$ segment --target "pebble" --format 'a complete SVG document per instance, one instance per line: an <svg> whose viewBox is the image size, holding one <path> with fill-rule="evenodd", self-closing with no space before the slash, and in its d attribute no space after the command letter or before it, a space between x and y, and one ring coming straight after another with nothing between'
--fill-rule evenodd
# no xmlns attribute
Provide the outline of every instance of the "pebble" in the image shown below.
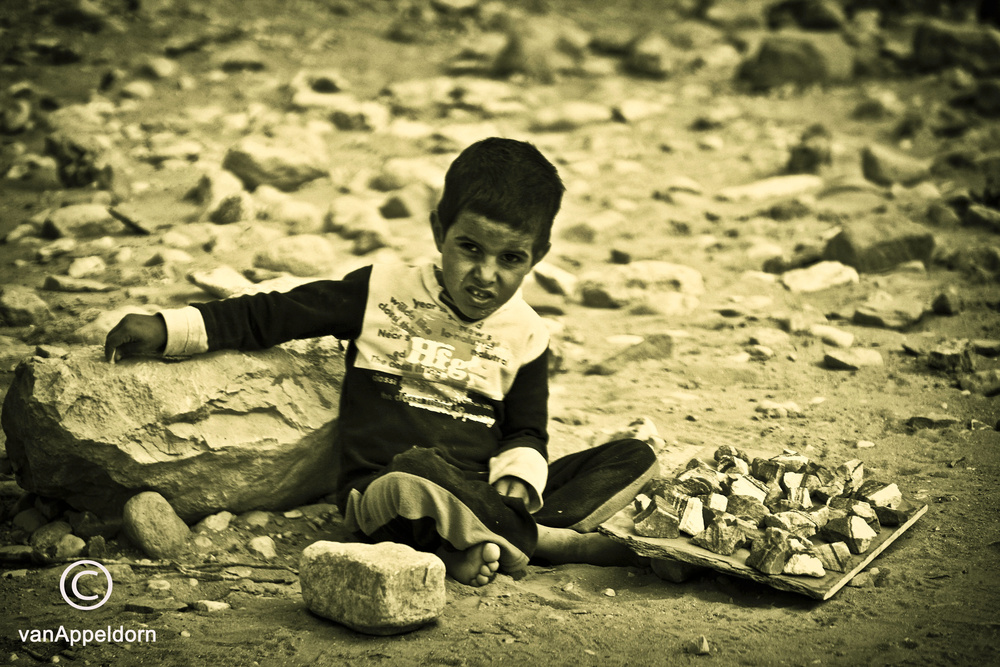
<svg viewBox="0 0 1000 667"><path fill-rule="evenodd" d="M615 590L611 588L607 588L602 591L603 595L607 597L615 597L617 594Z"/></svg>
<svg viewBox="0 0 1000 667"><path fill-rule="evenodd" d="M850 333L829 325L815 324L810 327L809 332L815 337L819 338L826 344L841 348L850 348L853 344L855 338L854 334Z"/></svg>
<svg viewBox="0 0 1000 667"><path fill-rule="evenodd" d="M223 511L204 518L193 528L197 532L204 532L208 531L215 532L226 530L229 526L234 516L231 512Z"/></svg>
<svg viewBox="0 0 1000 667"><path fill-rule="evenodd" d="M781 275L781 282L791 291L795 293L810 293L859 282L860 278L856 270L839 262L829 261L823 261L806 268L787 271Z"/></svg>
<svg viewBox="0 0 1000 667"><path fill-rule="evenodd" d="M861 449L868 449L873 448L877 445L873 442L864 440L859 440L856 444L856 448Z"/></svg>
<svg viewBox="0 0 1000 667"><path fill-rule="evenodd" d="M865 349L851 349L847 350L827 350L824 355L824 364L826 368L833 370L848 370L855 371L867 367L879 367L884 365L883 357L877 350Z"/></svg>
<svg viewBox="0 0 1000 667"><path fill-rule="evenodd" d="M689 652L698 655L708 655L712 652L708 641L706 637L703 635L691 641L689 645Z"/></svg>
<svg viewBox="0 0 1000 667"><path fill-rule="evenodd" d="M152 579L147 582L147 586L150 590L161 591L168 591L171 589L171 585L169 581L162 579Z"/></svg>
<svg viewBox="0 0 1000 667"><path fill-rule="evenodd" d="M268 536L259 536L250 540L247 544L247 548L256 555L267 560L274 559L277 555L273 539Z"/></svg>
<svg viewBox="0 0 1000 667"><path fill-rule="evenodd" d="M165 498L157 492L148 491L138 494L126 501L123 513L123 531L130 540L154 558L168 558L176 556L181 552L190 533L189 528L178 516Z"/></svg>

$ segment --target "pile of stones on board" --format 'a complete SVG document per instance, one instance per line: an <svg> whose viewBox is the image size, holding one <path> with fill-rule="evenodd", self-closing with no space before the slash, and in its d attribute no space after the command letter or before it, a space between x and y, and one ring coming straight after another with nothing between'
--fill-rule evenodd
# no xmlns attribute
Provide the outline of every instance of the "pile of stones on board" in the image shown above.
<svg viewBox="0 0 1000 667"><path fill-rule="evenodd" d="M673 478L656 478L635 501L634 529L639 536L670 539L686 535L697 545L722 556L732 556L738 549L749 548L746 564L767 575L785 574L824 577L828 571L845 572L852 568L852 557L867 553L883 528L904 524L909 515L898 485L866 477L862 461L854 458L833 469L792 451L770 458L750 457L740 449L727 445L716 449L713 465L694 458L683 471Z"/></svg>

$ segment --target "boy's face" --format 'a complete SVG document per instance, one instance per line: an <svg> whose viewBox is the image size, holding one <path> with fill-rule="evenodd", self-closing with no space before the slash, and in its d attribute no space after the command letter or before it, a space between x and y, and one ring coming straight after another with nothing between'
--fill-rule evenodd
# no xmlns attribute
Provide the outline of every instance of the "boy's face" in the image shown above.
<svg viewBox="0 0 1000 667"><path fill-rule="evenodd" d="M445 233L435 211L430 218L437 248L441 253L441 259L444 288L453 305L469 320L478 320L488 316L510 300L535 264L543 258L548 248L538 254L534 248L537 239L533 230L521 231L469 210L463 210Z"/></svg>

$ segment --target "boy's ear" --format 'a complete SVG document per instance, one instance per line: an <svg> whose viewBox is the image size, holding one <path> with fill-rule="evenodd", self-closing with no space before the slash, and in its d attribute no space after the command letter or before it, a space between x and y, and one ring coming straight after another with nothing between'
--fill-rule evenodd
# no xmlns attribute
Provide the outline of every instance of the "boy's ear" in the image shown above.
<svg viewBox="0 0 1000 667"><path fill-rule="evenodd" d="M440 219L436 210L432 210L430 213L430 221L432 229L432 232L437 250L440 252L442 249L445 237L445 233L441 224Z"/></svg>

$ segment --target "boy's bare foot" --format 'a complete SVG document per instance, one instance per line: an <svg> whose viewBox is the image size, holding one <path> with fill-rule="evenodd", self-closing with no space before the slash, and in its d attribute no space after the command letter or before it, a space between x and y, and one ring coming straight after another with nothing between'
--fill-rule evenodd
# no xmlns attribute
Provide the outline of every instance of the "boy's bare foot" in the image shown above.
<svg viewBox="0 0 1000 667"><path fill-rule="evenodd" d="M626 546L600 533L580 533L571 529L550 527L539 525L537 547L533 555L554 564L577 563L604 566L632 566L642 564L642 559Z"/></svg>
<svg viewBox="0 0 1000 667"><path fill-rule="evenodd" d="M457 581L464 584L477 587L486 585L492 581L499 567L499 562L501 551L498 545L490 542L484 542L463 551L459 551L442 548L438 550L437 554L444 562L448 575Z"/></svg>

